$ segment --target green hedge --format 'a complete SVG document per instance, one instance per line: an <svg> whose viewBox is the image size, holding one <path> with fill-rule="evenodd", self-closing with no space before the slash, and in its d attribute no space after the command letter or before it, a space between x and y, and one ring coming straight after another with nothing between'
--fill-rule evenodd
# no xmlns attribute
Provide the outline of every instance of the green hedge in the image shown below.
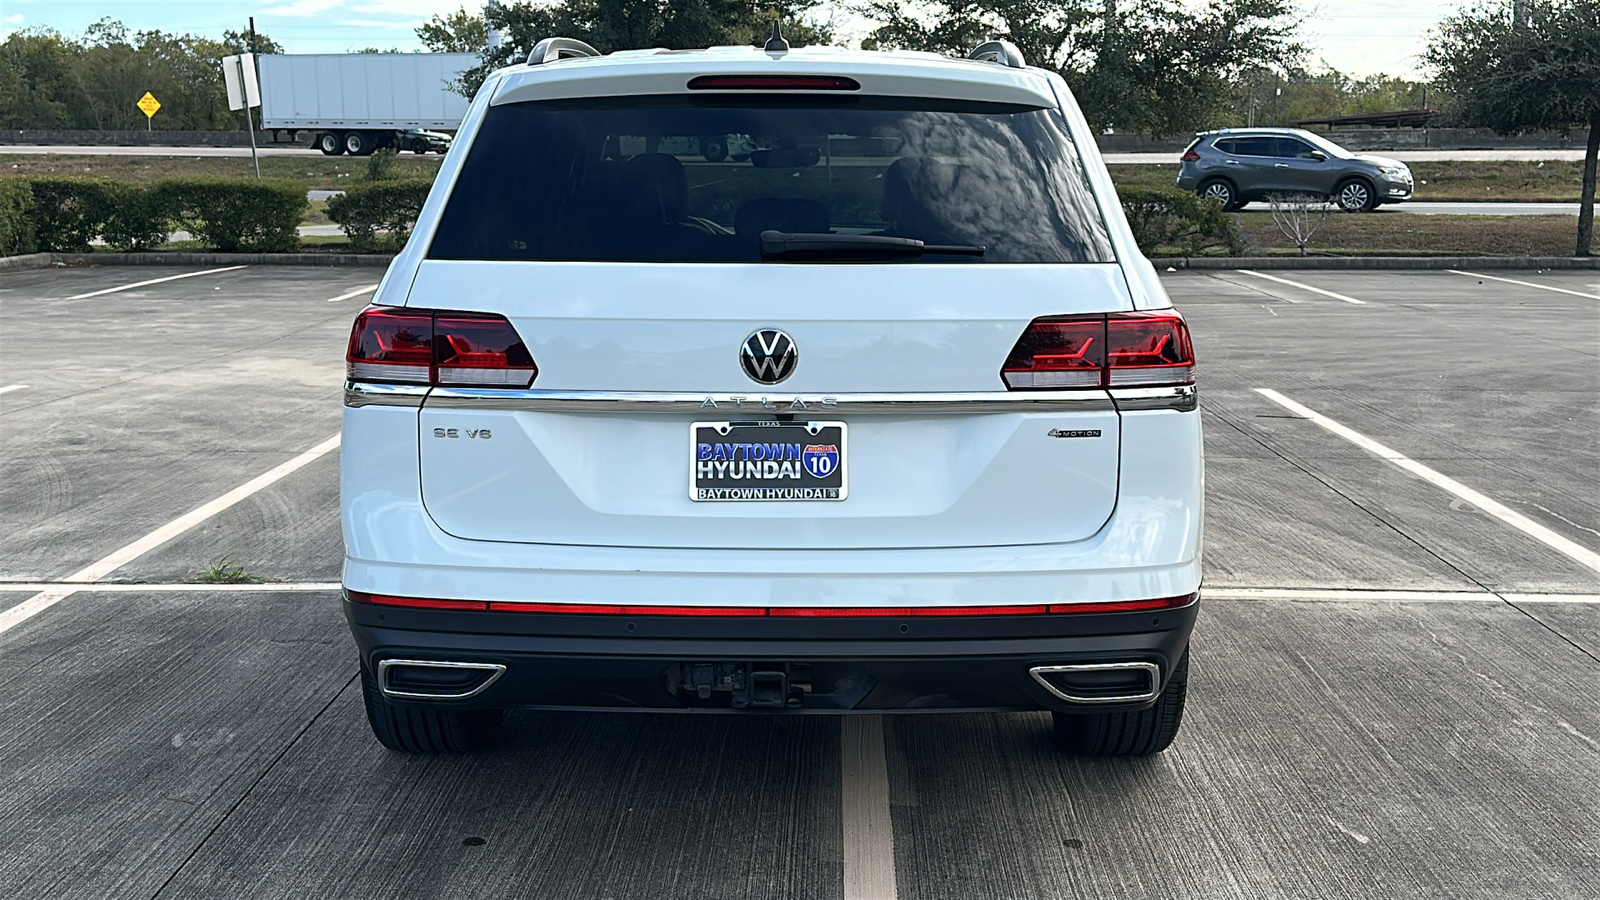
<svg viewBox="0 0 1600 900"><path fill-rule="evenodd" d="M305 185L293 181L276 179L187 178L158 181L149 188L156 196L155 202L172 220L207 246L221 251L278 252L295 251L299 245L297 229L308 206Z"/></svg>
<svg viewBox="0 0 1600 900"><path fill-rule="evenodd" d="M432 184L430 180L409 179L352 184L344 194L332 197L328 202L327 213L329 218L341 226L349 238L353 250L362 251L378 249L397 250L404 245L426 199Z"/></svg>
<svg viewBox="0 0 1600 900"><path fill-rule="evenodd" d="M1221 249L1228 255L1241 255L1244 251L1243 240L1233 220L1227 216L1219 202L1213 199L1203 199L1189 192L1173 188L1150 188L1128 187L1119 189L1120 201L1139 247L1146 256L1155 256L1162 252L1193 256L1212 249Z"/></svg>
<svg viewBox="0 0 1600 900"><path fill-rule="evenodd" d="M185 229L209 248L225 251L292 251L298 247L297 229L308 206L303 185L290 181L230 179L167 179L147 186L102 178L72 177L7 178L5 189L13 194L26 190L32 210L25 215L33 233L31 242L10 239L11 229L3 220L18 201L6 201L0 193L0 249L10 253L12 245L58 252L88 252L97 237L116 250L146 250L164 245L171 230Z"/></svg>
<svg viewBox="0 0 1600 900"><path fill-rule="evenodd" d="M0 256L6 256L37 252L36 231L32 215L34 203L30 183L20 178L0 179Z"/></svg>

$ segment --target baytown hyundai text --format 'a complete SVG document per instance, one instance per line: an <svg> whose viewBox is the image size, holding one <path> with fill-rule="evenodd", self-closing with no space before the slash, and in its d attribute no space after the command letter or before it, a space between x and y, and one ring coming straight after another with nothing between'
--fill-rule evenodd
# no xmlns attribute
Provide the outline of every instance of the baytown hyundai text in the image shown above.
<svg viewBox="0 0 1600 900"><path fill-rule="evenodd" d="M345 612L358 644L366 706L376 738L394 750L438 753L482 746L509 707L778 714L1048 710L1060 745L1083 754L1146 754L1166 748L1180 727L1200 576L1202 457L1190 333L1133 241L1086 123L1062 80L995 42L965 60L910 53L740 48L598 54L574 40L549 39L526 64L492 73L476 97L407 244L354 324L348 347L341 472Z"/></svg>

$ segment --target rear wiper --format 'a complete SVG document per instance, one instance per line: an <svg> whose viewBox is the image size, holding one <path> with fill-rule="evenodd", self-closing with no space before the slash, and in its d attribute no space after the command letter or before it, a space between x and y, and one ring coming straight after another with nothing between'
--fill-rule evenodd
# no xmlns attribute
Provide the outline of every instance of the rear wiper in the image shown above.
<svg viewBox="0 0 1600 900"><path fill-rule="evenodd" d="M765 259L837 260L893 258L915 258L931 254L939 254L982 257L987 248L976 245L932 245L917 239L876 235L820 233L790 233L765 229L760 236L760 252Z"/></svg>

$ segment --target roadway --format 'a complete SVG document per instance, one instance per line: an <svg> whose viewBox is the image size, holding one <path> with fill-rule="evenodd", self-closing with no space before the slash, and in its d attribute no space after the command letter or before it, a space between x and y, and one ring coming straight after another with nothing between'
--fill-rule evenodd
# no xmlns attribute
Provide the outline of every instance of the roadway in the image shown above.
<svg viewBox="0 0 1600 900"><path fill-rule="evenodd" d="M1172 751L1149 760L1076 760L1053 751L1043 714L791 718L513 713L504 740L482 755L415 759L382 750L363 721L353 648L338 609L337 433L346 328L379 273L366 269L102 267L0 273L0 715L0 896L27 898L349 897L874 898L1571 898L1600 896L1600 472L1600 273L1175 273L1164 280L1195 329L1207 447L1206 579L1187 720ZM222 557L275 582L264 586L194 586L193 575Z"/></svg>

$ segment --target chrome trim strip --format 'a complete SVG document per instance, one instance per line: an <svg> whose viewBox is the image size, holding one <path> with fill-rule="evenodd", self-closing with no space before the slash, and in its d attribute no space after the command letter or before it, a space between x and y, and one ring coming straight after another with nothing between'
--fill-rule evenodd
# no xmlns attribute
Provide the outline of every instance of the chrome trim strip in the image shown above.
<svg viewBox="0 0 1600 900"><path fill-rule="evenodd" d="M789 415L828 416L847 414L1013 413L1056 411L1108 411L1114 408L1108 393L1102 390L989 392L796 394L773 391L733 394L723 393L521 390L437 388L425 399L427 408L599 413L669 413L705 415L714 410L720 415Z"/></svg>
<svg viewBox="0 0 1600 900"><path fill-rule="evenodd" d="M1109 393L1119 411L1165 410L1192 411L1198 408L1197 389L1194 384L1173 386L1110 388Z"/></svg>
<svg viewBox="0 0 1600 900"><path fill-rule="evenodd" d="M1159 665L1151 662L1120 662L1112 663L1078 664L1050 666L1036 666L1029 669L1030 676L1047 690L1060 699L1079 704L1132 703L1153 700L1159 695L1161 683L1161 669ZM1070 694L1047 681L1043 675L1056 673L1103 671L1142 670L1149 675L1149 687L1147 691L1137 694L1102 696L1086 696Z"/></svg>
<svg viewBox="0 0 1600 900"><path fill-rule="evenodd" d="M378 687L385 697L413 700L462 700L471 698L480 694L501 677L508 670L504 664L455 662L428 660L389 659L378 662ZM468 669L493 672L484 682L469 692L448 694L440 693L421 693L392 689L389 685L389 672L395 666L405 666L429 668Z"/></svg>
<svg viewBox="0 0 1600 900"><path fill-rule="evenodd" d="M381 384L354 382L347 381L344 386L344 406L352 408L376 406L420 407L431 388L425 385Z"/></svg>

